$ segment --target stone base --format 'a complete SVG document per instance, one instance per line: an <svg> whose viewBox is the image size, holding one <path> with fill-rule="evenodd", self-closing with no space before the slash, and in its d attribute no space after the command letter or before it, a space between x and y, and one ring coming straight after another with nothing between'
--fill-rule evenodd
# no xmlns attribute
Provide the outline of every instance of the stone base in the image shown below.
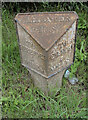
<svg viewBox="0 0 88 120"><path fill-rule="evenodd" d="M39 74L35 72L28 69L29 73L30 72L32 80L33 80L35 86L42 90L45 94L46 95L51 94L55 94L60 88L62 84L62 78L65 71L66 70L64 70L49 78L46 78Z"/></svg>

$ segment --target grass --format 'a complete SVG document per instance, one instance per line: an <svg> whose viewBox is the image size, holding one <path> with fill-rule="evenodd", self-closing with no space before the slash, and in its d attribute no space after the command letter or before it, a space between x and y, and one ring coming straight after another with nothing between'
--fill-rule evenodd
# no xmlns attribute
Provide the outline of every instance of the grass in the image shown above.
<svg viewBox="0 0 88 120"><path fill-rule="evenodd" d="M71 85L64 77L63 80L63 84L60 90L61 91L58 91L57 95L47 96L47 97L38 89L34 87L30 80L30 76L26 68L25 68L21 65L19 52L19 48L17 40L15 25L14 20L15 14L12 14L8 9L4 8L3 7L2 16L2 68L3 72L2 77L2 86L3 86L2 90L3 94L2 99L2 114L3 118L84 118L88 118L87 113L86 99L87 85L87 81L86 83L87 77L87 73L86 69L87 63L87 35L87 19L86 21L87 15L86 10L82 9L82 13L78 10L77 5L76 10L79 16L78 30L77 35L76 50L74 66L73 64L69 70L71 71L71 75L75 74L79 80L79 82L75 85ZM43 4L43 9L36 7L35 3L36 11L50 11L61 10L59 5L59 3L57 7L55 6L50 8L49 4L47 3ZM63 4L64 6L64 11L67 8L65 4Z"/></svg>

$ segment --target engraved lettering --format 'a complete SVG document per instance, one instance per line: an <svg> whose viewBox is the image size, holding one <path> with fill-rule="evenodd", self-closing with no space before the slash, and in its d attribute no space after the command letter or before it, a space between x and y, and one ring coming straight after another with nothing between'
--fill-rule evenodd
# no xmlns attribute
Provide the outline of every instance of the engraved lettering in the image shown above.
<svg viewBox="0 0 88 120"><path fill-rule="evenodd" d="M74 41L75 35L74 34L76 33L72 34L74 30L75 29L70 28L66 34L59 40L57 42L51 50L49 54L49 62L50 60L49 65L49 70L51 70L51 72L57 71L58 70L62 70L60 69L64 68L73 62L72 56L74 52L73 47L74 49ZM71 36L68 34L69 32L70 31L72 35Z"/></svg>
<svg viewBox="0 0 88 120"><path fill-rule="evenodd" d="M25 23L48 23L55 22L53 23L58 22L69 22L70 21L70 17L68 16L57 16L53 17L53 18L49 16L48 17L38 16L40 17L32 16L31 18L29 17L24 21L22 22Z"/></svg>

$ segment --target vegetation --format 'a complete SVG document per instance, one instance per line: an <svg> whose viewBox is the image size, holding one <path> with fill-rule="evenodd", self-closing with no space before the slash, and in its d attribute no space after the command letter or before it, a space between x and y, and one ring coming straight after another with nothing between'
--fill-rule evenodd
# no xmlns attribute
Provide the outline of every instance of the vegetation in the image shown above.
<svg viewBox="0 0 88 120"><path fill-rule="evenodd" d="M88 8L85 3L5 3L3 4L2 15L2 68L3 72L2 77L2 86L3 86L2 90L3 94L2 99L2 114L3 118L79 118L86 119L88 118L87 113L88 110L86 102L87 98L86 96L87 88L87 72L88 64L87 66L88 44L88 26L87 22L88 14L87 15ZM75 85L71 85L64 77L63 80L63 84L61 88L58 92L58 93L51 96L45 96L41 91L34 87L29 79L30 78L27 69L22 66L20 61L19 48L17 40L16 31L14 20L15 15L19 12L28 12L30 11L34 11L38 12L47 11L76 11L79 17L77 35L76 43L76 47L75 60L73 65L69 69L71 72L71 77L74 73L75 74L79 80L77 84Z"/></svg>

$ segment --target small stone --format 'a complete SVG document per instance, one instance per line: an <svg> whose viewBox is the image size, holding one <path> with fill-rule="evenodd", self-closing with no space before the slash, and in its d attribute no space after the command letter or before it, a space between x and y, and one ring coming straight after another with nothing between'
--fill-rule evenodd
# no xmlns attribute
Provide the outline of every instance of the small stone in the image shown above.
<svg viewBox="0 0 88 120"><path fill-rule="evenodd" d="M78 79L75 77L70 78L68 79L69 81L72 85L76 84L77 81L78 83Z"/></svg>
<svg viewBox="0 0 88 120"><path fill-rule="evenodd" d="M71 71L67 70L66 71L64 75L65 78L69 78L70 72Z"/></svg>

